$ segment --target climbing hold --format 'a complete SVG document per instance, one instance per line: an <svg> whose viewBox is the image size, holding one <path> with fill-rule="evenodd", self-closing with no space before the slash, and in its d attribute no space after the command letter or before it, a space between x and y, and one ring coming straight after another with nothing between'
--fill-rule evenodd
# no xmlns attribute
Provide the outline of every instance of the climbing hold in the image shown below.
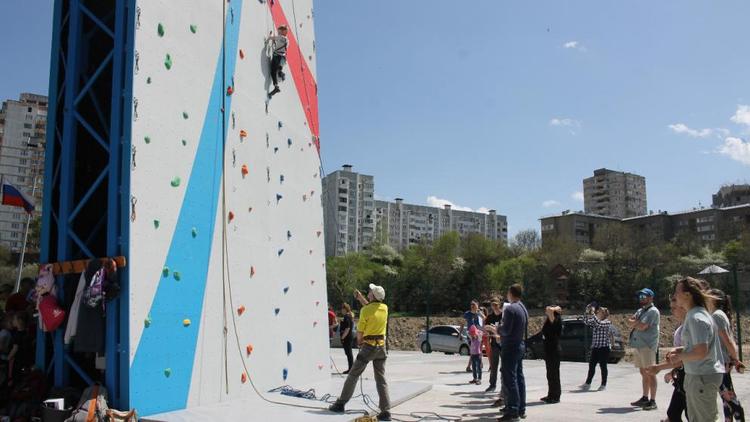
<svg viewBox="0 0 750 422"><path fill-rule="evenodd" d="M287 233L287 239L290 240L292 236L291 231L288 230Z"/></svg>
<svg viewBox="0 0 750 422"><path fill-rule="evenodd" d="M189 27L190 30L194 35L197 31L197 25L191 24Z"/></svg>
<svg viewBox="0 0 750 422"><path fill-rule="evenodd" d="M195 238L197 237L198 233L198 231L196 227L192 227L191 232L192 237Z"/></svg>
<svg viewBox="0 0 750 422"><path fill-rule="evenodd" d="M228 216L228 220L231 222L234 218L234 213L231 211L229 211Z"/></svg>
<svg viewBox="0 0 750 422"><path fill-rule="evenodd" d="M252 212L253 208L254 207L249 207L248 210L248 212Z"/></svg>
<svg viewBox="0 0 750 422"><path fill-rule="evenodd" d="M290 341L287 341L287 353L289 356L292 352L292 345Z"/></svg>
<svg viewBox="0 0 750 422"><path fill-rule="evenodd" d="M283 184L284 180L285 180L284 175L280 175L279 180L280 178L280 184Z"/></svg>
<svg viewBox="0 0 750 422"><path fill-rule="evenodd" d="M284 294L287 294L289 290L289 287L287 286L286 288L285 286L283 290Z"/></svg>
<svg viewBox="0 0 750 422"><path fill-rule="evenodd" d="M184 327L187 327L191 325L191 320L189 319L184 319L183 322L182 321Z"/></svg>
<svg viewBox="0 0 750 422"><path fill-rule="evenodd" d="M248 136L247 131L245 130L240 130L240 138L244 138Z"/></svg>
<svg viewBox="0 0 750 422"><path fill-rule="evenodd" d="M315 284L315 280L310 280L310 284L313 285Z"/></svg>
<svg viewBox="0 0 750 422"><path fill-rule="evenodd" d="M303 194L303 201L304 203L307 199L307 195L305 194Z"/></svg>
<svg viewBox="0 0 750 422"><path fill-rule="evenodd" d="M255 270L254 266L251 266L250 272L250 276L253 277L255 274Z"/></svg>
<svg viewBox="0 0 750 422"><path fill-rule="evenodd" d="M164 266L162 272L163 277L168 277L170 273L170 269L166 266Z"/></svg>
<svg viewBox="0 0 750 422"><path fill-rule="evenodd" d="M241 376L241 381L243 384L247 382L247 377L246 373L243 372Z"/></svg>
<svg viewBox="0 0 750 422"><path fill-rule="evenodd" d="M274 147L274 153L277 153L279 149L278 147Z"/></svg>
<svg viewBox="0 0 750 422"><path fill-rule="evenodd" d="M177 187L180 185L181 181L180 177L174 177L171 181L170 183L172 187Z"/></svg>
<svg viewBox="0 0 750 422"><path fill-rule="evenodd" d="M151 140L152 139L148 136L146 136L145 135L144 140L146 144L150 144Z"/></svg>
<svg viewBox="0 0 750 422"><path fill-rule="evenodd" d="M286 368L284 368L282 372L283 380L285 380L286 382L288 375L288 369Z"/></svg>
<svg viewBox="0 0 750 422"><path fill-rule="evenodd" d="M183 111L182 114L183 119L188 119L189 116L187 112Z"/></svg>
<svg viewBox="0 0 750 422"><path fill-rule="evenodd" d="M239 55L241 59L244 59L245 55L243 50L241 49L239 49Z"/></svg>
<svg viewBox="0 0 750 422"><path fill-rule="evenodd" d="M146 82L147 84L151 84L151 77L147 77Z"/></svg>
<svg viewBox="0 0 750 422"><path fill-rule="evenodd" d="M183 146L186 146L187 145L187 141L184 139L182 139L181 142Z"/></svg>
<svg viewBox="0 0 750 422"><path fill-rule="evenodd" d="M159 37L163 37L165 32L164 29L164 27L162 23L158 23L157 30L157 34L158 32Z"/></svg>
<svg viewBox="0 0 750 422"><path fill-rule="evenodd" d="M276 194L276 197L277 203L284 197L280 194Z"/></svg>
<svg viewBox="0 0 750 422"><path fill-rule="evenodd" d="M274 311L275 315L278 315L280 311L280 308L275 308Z"/></svg>
<svg viewBox="0 0 750 422"><path fill-rule="evenodd" d="M153 224L155 229L158 229L160 224L159 220L153 220Z"/></svg>
<svg viewBox="0 0 750 422"><path fill-rule="evenodd" d="M233 86L228 86L227 89L227 95L230 96L232 95L234 91L232 87Z"/></svg>
<svg viewBox="0 0 750 422"><path fill-rule="evenodd" d="M310 256L311 255L313 254L313 250L311 248L309 251Z"/></svg>
<svg viewBox="0 0 750 422"><path fill-rule="evenodd" d="M246 347L246 353L247 355L251 355L254 349L252 345L250 344L249 343Z"/></svg>
<svg viewBox="0 0 750 422"><path fill-rule="evenodd" d="M321 370L325 367L324 366L323 364L319 364L317 365L319 370Z"/></svg>
<svg viewBox="0 0 750 422"><path fill-rule="evenodd" d="M170 377L172 373L172 369L170 368L166 368L165 370L164 368L164 374L166 378Z"/></svg>
<svg viewBox="0 0 750 422"><path fill-rule="evenodd" d="M287 141L288 147L291 147L292 143L293 143L290 137Z"/></svg>
<svg viewBox="0 0 750 422"><path fill-rule="evenodd" d="M148 316L148 317L144 319L144 327L147 328L151 326L152 320L150 316Z"/></svg>
<svg viewBox="0 0 750 422"><path fill-rule="evenodd" d="M234 110L231 114L232 122L232 129L236 128L235 127L235 113Z"/></svg>
<svg viewBox="0 0 750 422"><path fill-rule="evenodd" d="M244 313L246 309L244 305L242 305L238 307L237 312L240 317L243 313Z"/></svg>
<svg viewBox="0 0 750 422"><path fill-rule="evenodd" d="M176 281L180 281L181 280L181 276L180 272L176 271L174 272L173 273L173 277Z"/></svg>
<svg viewBox="0 0 750 422"><path fill-rule="evenodd" d="M314 192L316 191L312 190L311 189L310 196L312 196L316 193Z"/></svg>
<svg viewBox="0 0 750 422"><path fill-rule="evenodd" d="M322 233L321 231L317 231L317 237L320 237Z"/></svg>
<svg viewBox="0 0 750 422"><path fill-rule="evenodd" d="M166 54L164 62L165 68L168 70L170 70L172 66L172 59L170 55L171 54Z"/></svg>
<svg viewBox="0 0 750 422"><path fill-rule="evenodd" d="M321 301L315 301L315 306L319 306L320 302Z"/></svg>
<svg viewBox="0 0 750 422"><path fill-rule="evenodd" d="M283 126L283 125L282 121L278 121L278 127L280 130Z"/></svg>
<svg viewBox="0 0 750 422"><path fill-rule="evenodd" d="M319 322L315 321L313 323L313 327L316 327L318 323Z"/></svg>
<svg viewBox="0 0 750 422"><path fill-rule="evenodd" d="M241 168L242 177L244 178L249 172L248 167L246 164L243 164Z"/></svg>
<svg viewBox="0 0 750 422"><path fill-rule="evenodd" d="M277 253L279 257L283 254L284 250L285 249L279 249Z"/></svg>

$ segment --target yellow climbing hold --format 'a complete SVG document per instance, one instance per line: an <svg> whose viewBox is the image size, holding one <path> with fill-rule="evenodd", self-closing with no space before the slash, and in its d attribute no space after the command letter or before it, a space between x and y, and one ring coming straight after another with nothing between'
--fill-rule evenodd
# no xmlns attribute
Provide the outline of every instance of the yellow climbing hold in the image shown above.
<svg viewBox="0 0 750 422"><path fill-rule="evenodd" d="M191 320L186 318L186 319L183 320L183 326L186 327L190 326L191 322Z"/></svg>

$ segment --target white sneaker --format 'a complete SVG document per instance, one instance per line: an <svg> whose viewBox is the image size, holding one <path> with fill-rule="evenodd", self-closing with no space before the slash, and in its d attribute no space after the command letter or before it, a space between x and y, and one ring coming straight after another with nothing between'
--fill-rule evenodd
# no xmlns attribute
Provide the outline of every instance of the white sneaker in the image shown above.
<svg viewBox="0 0 750 422"><path fill-rule="evenodd" d="M598 391L605 391L607 389L606 385L600 385L600 388L599 386Z"/></svg>
<svg viewBox="0 0 750 422"><path fill-rule="evenodd" d="M580 391L581 390L586 391L590 390L591 386L592 385L588 384L585 383L579 386Z"/></svg>

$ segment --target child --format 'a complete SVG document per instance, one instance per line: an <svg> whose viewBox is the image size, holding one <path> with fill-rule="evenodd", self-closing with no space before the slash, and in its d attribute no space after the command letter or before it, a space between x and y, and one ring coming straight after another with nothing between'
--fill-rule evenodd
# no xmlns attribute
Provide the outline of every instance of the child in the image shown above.
<svg viewBox="0 0 750 422"><path fill-rule="evenodd" d="M473 375L473 380L469 382L477 385L481 385L482 371L481 367L482 361L482 331L475 325L470 326L468 331L470 339L470 345L471 363Z"/></svg>
<svg viewBox="0 0 750 422"><path fill-rule="evenodd" d="M606 390L608 372L607 363L611 349L611 340L612 334L611 330L612 324L609 318L609 312L607 308L603 307L598 308L595 313L592 305L586 307L585 324L593 328L593 333L591 347L591 358L590 356L588 375L586 381L580 388L586 390L590 389L591 384L597 363L600 365L602 379L599 391Z"/></svg>
<svg viewBox="0 0 750 422"><path fill-rule="evenodd" d="M270 71L274 89L268 94L269 98L280 92L278 84L278 77L283 81L285 80L285 75L282 70L284 64L286 60L286 53L288 44L288 40L287 36L288 30L285 25L280 25L277 29L278 35L270 34L267 43L270 43L272 50L272 57L270 63Z"/></svg>

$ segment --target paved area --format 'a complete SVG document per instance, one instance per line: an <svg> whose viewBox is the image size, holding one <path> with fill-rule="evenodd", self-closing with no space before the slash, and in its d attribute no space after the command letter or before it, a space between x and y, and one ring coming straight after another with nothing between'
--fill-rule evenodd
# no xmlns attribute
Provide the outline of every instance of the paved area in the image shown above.
<svg viewBox="0 0 750 422"><path fill-rule="evenodd" d="M672 386L664 383L661 377L657 392L658 410L645 411L631 407L629 403L640 397L640 376L633 365L625 362L609 366L608 390L601 392L596 391L586 392L580 391L577 387L585 380L587 365L583 363L563 362L561 366L561 375L563 394L560 403L552 405L544 404L538 399L546 394L546 374L543 361L523 361L527 383L527 421L546 421L550 420L589 421L611 420L616 421L658 421L666 416L666 411L672 391ZM465 372L467 357L434 353L427 355L417 352L390 352L387 364L387 376L390 383L396 383L400 381L431 383L433 389L393 408L394 416L404 421L415 421L407 416L413 412L431 412L459 417L464 421L492 421L499 416L498 409L490 406L498 394L484 393L488 376L485 372L484 384L480 386L467 384L472 375ZM750 408L750 374L740 375L735 374L734 380L741 402ZM338 369L346 368L346 359L341 349L332 349L331 354ZM374 384L372 370L368 368L364 375L366 383ZM597 388L600 379L597 374L593 384ZM485 359L485 368L490 367ZM327 420L321 415L318 420Z"/></svg>

